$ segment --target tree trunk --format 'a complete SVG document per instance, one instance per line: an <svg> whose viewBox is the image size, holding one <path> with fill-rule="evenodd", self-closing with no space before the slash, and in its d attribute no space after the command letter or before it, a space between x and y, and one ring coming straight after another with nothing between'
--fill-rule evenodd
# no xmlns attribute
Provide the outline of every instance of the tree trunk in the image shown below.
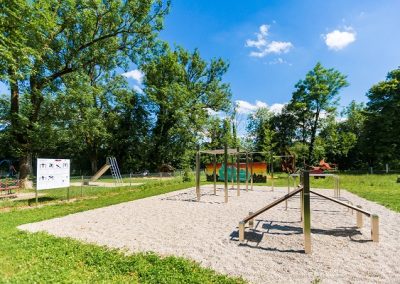
<svg viewBox="0 0 400 284"><path fill-rule="evenodd" d="M309 148L308 158L308 162L310 165L313 161L312 160L313 156L314 144L316 135L317 127L318 127L319 113L320 112L319 109L316 113L316 114L313 126L312 127L310 143Z"/></svg>
<svg viewBox="0 0 400 284"><path fill-rule="evenodd" d="M93 151L89 158L90 160L92 174L94 174L98 171L97 152L95 151L94 153Z"/></svg>
<svg viewBox="0 0 400 284"><path fill-rule="evenodd" d="M22 188L32 188L32 184L28 179L29 176L32 172L32 157L31 153L25 153L24 155L20 157L19 164L19 176Z"/></svg>

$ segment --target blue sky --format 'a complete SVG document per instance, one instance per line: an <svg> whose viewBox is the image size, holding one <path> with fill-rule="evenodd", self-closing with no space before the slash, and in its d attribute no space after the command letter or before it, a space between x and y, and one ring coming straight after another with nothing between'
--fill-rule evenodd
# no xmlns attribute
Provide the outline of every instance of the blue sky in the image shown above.
<svg viewBox="0 0 400 284"><path fill-rule="evenodd" d="M250 104L240 103L246 108L254 108L257 100L268 105L281 104L289 101L296 82L304 77L307 72L319 61L327 68L334 68L347 75L350 86L341 91L341 106L348 105L351 100L367 102L366 93L373 84L385 79L387 72L400 66L400 1L345 1L341 0L323 1L280 1L276 0L232 1L221 0L217 1L205 0L199 1L173 0L171 11L165 22L165 28L160 37L172 44L177 44L189 49L199 48L203 57L208 58L221 57L230 62L230 68L225 78L231 85L234 100L241 100ZM267 31L258 43L262 45L260 49L256 49L257 35L263 25L268 26ZM253 40L253 47L249 46L248 40Z"/></svg>
<svg viewBox="0 0 400 284"><path fill-rule="evenodd" d="M230 68L224 79L231 84L233 100L240 101L242 113L247 113L257 107L266 105L276 107L289 101L296 82L304 77L307 72L319 61L327 68L334 68L347 75L350 86L341 91L341 106L347 106L351 100L367 102L366 93L373 84L385 79L387 72L400 66L400 16L400 1L396 0L379 1L365 0L346 1L342 0L318 1L305 0L301 1L257 0L250 1L204 0L173 0L171 11L165 21L165 29L160 33L160 38L167 41L172 45L180 45L190 50L197 48L205 59L221 57L230 63ZM134 78L141 80L139 72L134 72L129 80L133 87L138 85ZM0 92L7 92L6 87L0 83Z"/></svg>

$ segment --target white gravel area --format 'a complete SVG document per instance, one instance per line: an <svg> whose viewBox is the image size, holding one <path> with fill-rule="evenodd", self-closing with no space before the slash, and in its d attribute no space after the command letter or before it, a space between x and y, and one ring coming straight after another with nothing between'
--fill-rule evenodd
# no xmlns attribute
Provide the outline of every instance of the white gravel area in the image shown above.
<svg viewBox="0 0 400 284"><path fill-rule="evenodd" d="M288 190L283 188L255 187L253 191L241 191L241 196L236 196L236 190L229 190L229 203L224 203L223 189L219 186L217 196L213 195L212 186L203 186L201 202L196 202L194 188L179 191L66 216L41 222L23 225L18 228L32 232L44 231L60 237L69 237L83 241L134 252L152 251L162 255L173 255L185 257L199 262L202 266L211 268L221 273L243 277L252 283L307 283L319 279L323 283L400 283L400 214L342 190L341 198L380 216L380 243L371 242L369 218L364 218L364 228L356 229L356 214L330 201L311 195L312 255L305 254L303 248L303 237L299 215L299 197L290 198L287 212L283 203L257 217L254 230L246 229L247 242L240 244L238 240L238 223L251 211L255 211L285 194ZM333 190L317 190L326 195L333 197Z"/></svg>

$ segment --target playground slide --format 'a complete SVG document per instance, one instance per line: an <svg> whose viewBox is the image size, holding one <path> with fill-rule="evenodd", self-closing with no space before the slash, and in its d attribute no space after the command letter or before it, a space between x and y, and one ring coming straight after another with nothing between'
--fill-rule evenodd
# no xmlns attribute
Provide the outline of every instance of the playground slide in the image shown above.
<svg viewBox="0 0 400 284"><path fill-rule="evenodd" d="M110 165L108 164L106 164L97 172L96 173L90 180L90 182L94 182L95 181L103 175L110 167Z"/></svg>

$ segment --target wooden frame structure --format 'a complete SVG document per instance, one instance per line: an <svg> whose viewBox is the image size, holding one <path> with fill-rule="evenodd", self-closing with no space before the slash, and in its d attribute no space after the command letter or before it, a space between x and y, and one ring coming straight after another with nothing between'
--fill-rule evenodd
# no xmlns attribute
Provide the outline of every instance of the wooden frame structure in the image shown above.
<svg viewBox="0 0 400 284"><path fill-rule="evenodd" d="M236 155L236 168L237 192L237 196L240 196L241 185L240 182L240 157L245 154L246 164L246 179L246 191L248 191L249 171L249 154L256 153L259 152L248 152L240 151L240 147L235 148L228 148L227 144L224 144L224 149L210 150L200 150L199 145L196 153L196 193L197 201L200 201L201 197L200 186L200 162L201 154L213 155L213 173L214 195L218 194L217 193L216 188L217 179L216 181L216 165L217 155L223 155L225 167L224 168L224 200L226 204L228 201L228 167L227 169L228 161L228 156L231 156L231 176L232 188L234 188L233 170L234 158ZM251 175L250 179L251 181L251 190L253 187L253 159L251 159L250 173Z"/></svg>
<svg viewBox="0 0 400 284"><path fill-rule="evenodd" d="M254 218L297 194L300 194L301 208L301 216L304 239L304 251L308 254L312 252L311 241L311 214L310 193L331 201L348 208L357 211L356 217L357 227L360 228L363 226L363 215L370 217L371 223L371 238L373 242L379 242L379 216L364 210L359 206L355 206L347 204L334 198L329 197L311 190L310 189L310 174L308 171L304 171L300 176L301 181L301 185L296 189L255 212L255 213L250 212L248 216L242 219L239 223L239 241L242 242L245 240L245 226L247 222L252 229L254 222Z"/></svg>

